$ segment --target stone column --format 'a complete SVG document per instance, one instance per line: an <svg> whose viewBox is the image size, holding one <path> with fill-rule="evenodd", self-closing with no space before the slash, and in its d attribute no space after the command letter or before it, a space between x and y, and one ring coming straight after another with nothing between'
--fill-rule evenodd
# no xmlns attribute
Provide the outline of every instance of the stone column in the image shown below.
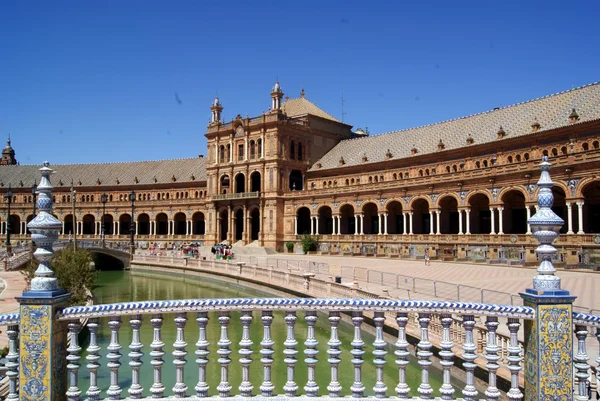
<svg viewBox="0 0 600 401"><path fill-rule="evenodd" d="M388 235L388 213L384 213L384 235Z"/></svg>
<svg viewBox="0 0 600 401"><path fill-rule="evenodd" d="M442 211L438 210L436 212L436 222L437 230L436 234L439 235L441 234L440 220L441 212Z"/></svg>
<svg viewBox="0 0 600 401"><path fill-rule="evenodd" d="M494 235L496 234L495 227L495 208L491 207L490 208L490 213L491 219L490 217L491 223L491 230L490 235Z"/></svg>
<svg viewBox="0 0 600 401"><path fill-rule="evenodd" d="M138 233L139 229L138 231L139 224L135 223L135 234L137 237Z"/></svg>
<svg viewBox="0 0 600 401"><path fill-rule="evenodd" d="M584 230L583 221L583 211L584 201L579 201L581 202L577 202L578 210L578 230L577 234L585 234Z"/></svg>
<svg viewBox="0 0 600 401"><path fill-rule="evenodd" d="M360 235L364 235L364 214L362 213L359 215L360 219Z"/></svg>
<svg viewBox="0 0 600 401"><path fill-rule="evenodd" d="M311 226L310 235L314 235L314 229L315 231L314 224L314 216L310 216Z"/></svg>
<svg viewBox="0 0 600 401"><path fill-rule="evenodd" d="M97 221L95 221L94 228L94 235L98 235L98 228L99 222Z"/></svg>
<svg viewBox="0 0 600 401"><path fill-rule="evenodd" d="M358 215L356 214L354 215L355 223L355 230L354 235L358 235L359 231L357 230L359 230L358 225Z"/></svg>
<svg viewBox="0 0 600 401"><path fill-rule="evenodd" d="M413 216L414 212L410 211L412 212L409 212L409 234L412 235L413 235Z"/></svg>
<svg viewBox="0 0 600 401"><path fill-rule="evenodd" d="M406 215L407 217L407 212L402 212L403 220L403 235L406 235L407 233L407 222Z"/></svg>
<svg viewBox="0 0 600 401"><path fill-rule="evenodd" d="M566 202L567 211L568 223L568 229L567 234L571 235L575 233L573 232L572 215L572 207L570 202Z"/></svg>
<svg viewBox="0 0 600 401"><path fill-rule="evenodd" d="M339 215L337 216L338 222L337 231L337 235L341 235L341 215Z"/></svg>
<svg viewBox="0 0 600 401"><path fill-rule="evenodd" d="M315 218L315 235L319 235L319 216L318 214Z"/></svg>
<svg viewBox="0 0 600 401"><path fill-rule="evenodd" d="M464 210L458 209L458 213L459 219L458 218L459 226L459 230L458 234L461 235L463 235L463 223L462 219L463 211Z"/></svg>
<svg viewBox="0 0 600 401"><path fill-rule="evenodd" d="M470 235L470 210L468 207L465 211L466 217L465 215L466 221L466 230L465 234Z"/></svg>
<svg viewBox="0 0 600 401"><path fill-rule="evenodd" d="M433 211L430 210L429 212L430 218L430 223L429 234L434 234L434 222Z"/></svg>
<svg viewBox="0 0 600 401"><path fill-rule="evenodd" d="M248 159L248 140L247 135L245 139L244 154L244 161L247 161Z"/></svg>
<svg viewBox="0 0 600 401"><path fill-rule="evenodd" d="M265 145L266 147L265 141L265 137L264 132L261 137L261 158L264 158L265 152Z"/></svg>
<svg viewBox="0 0 600 401"><path fill-rule="evenodd" d="M499 230L498 234L501 235L503 235L503 207L498 207L499 217Z"/></svg>
<svg viewBox="0 0 600 401"><path fill-rule="evenodd" d="M113 222L115 223L115 228L114 232L116 235L120 235L120 222L118 221Z"/></svg>
<svg viewBox="0 0 600 401"><path fill-rule="evenodd" d="M233 245L233 218L232 211L230 206L228 206L228 229L227 238L231 245L232 243Z"/></svg>
<svg viewBox="0 0 600 401"><path fill-rule="evenodd" d="M531 234L531 227L529 223L529 220L531 216L531 212L530 207L529 205L526 205L526 209L527 225L527 230L526 234Z"/></svg>
<svg viewBox="0 0 600 401"><path fill-rule="evenodd" d="M382 235L382 219L383 215L382 213L378 213L378 235Z"/></svg>
<svg viewBox="0 0 600 401"><path fill-rule="evenodd" d="M234 152L232 140L230 138L229 143L229 163L232 163L233 159L233 154Z"/></svg>
<svg viewBox="0 0 600 401"><path fill-rule="evenodd" d="M298 235L298 230L297 232L298 226L298 217L296 216L294 216L294 235Z"/></svg>

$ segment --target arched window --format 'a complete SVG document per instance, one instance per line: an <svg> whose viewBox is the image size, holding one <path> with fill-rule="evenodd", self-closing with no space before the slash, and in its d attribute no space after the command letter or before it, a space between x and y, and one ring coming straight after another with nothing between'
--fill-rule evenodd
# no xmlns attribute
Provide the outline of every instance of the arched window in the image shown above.
<svg viewBox="0 0 600 401"><path fill-rule="evenodd" d="M481 166L480 162L478 161L476 161L475 166L476 164L476 168L480 168Z"/></svg>
<svg viewBox="0 0 600 401"><path fill-rule="evenodd" d="M451 170L450 166L446 166L446 172L449 173L451 172Z"/></svg>
<svg viewBox="0 0 600 401"><path fill-rule="evenodd" d="M225 161L225 148L222 144L219 149L220 149L220 163L224 163Z"/></svg>
<svg viewBox="0 0 600 401"><path fill-rule="evenodd" d="M521 162L521 155L516 155L516 162Z"/></svg>
<svg viewBox="0 0 600 401"><path fill-rule="evenodd" d="M351 184L354 184L355 182L354 178L351 179Z"/></svg>
<svg viewBox="0 0 600 401"><path fill-rule="evenodd" d="M454 165L452 166L453 172L457 172L458 170L458 169L457 165Z"/></svg>
<svg viewBox="0 0 600 401"><path fill-rule="evenodd" d="M423 177L423 170L419 170L419 176L422 177Z"/></svg>
<svg viewBox="0 0 600 401"><path fill-rule="evenodd" d="M294 160L295 158L295 142L292 140L290 143L290 159Z"/></svg>
<svg viewBox="0 0 600 401"><path fill-rule="evenodd" d="M598 149L600 146L600 145L599 141L594 141L592 144L592 145L594 149Z"/></svg>
<svg viewBox="0 0 600 401"><path fill-rule="evenodd" d="M509 163L513 163L513 158L512 156L508 156L507 158L507 162Z"/></svg>
<svg viewBox="0 0 600 401"><path fill-rule="evenodd" d="M299 142L298 144L297 155L297 160L302 161L303 159L303 148L302 143Z"/></svg>
<svg viewBox="0 0 600 401"><path fill-rule="evenodd" d="M586 142L585 141L582 145L584 151L588 151L589 149L589 144Z"/></svg>
<svg viewBox="0 0 600 401"><path fill-rule="evenodd" d="M553 148L552 151L552 155L554 156L558 156L558 152L557 148Z"/></svg>
<svg viewBox="0 0 600 401"><path fill-rule="evenodd" d="M527 162L529 159L530 158L529 153L525 153L523 156L523 157Z"/></svg>
<svg viewBox="0 0 600 401"><path fill-rule="evenodd" d="M543 156L548 156L548 150L544 150L543 152Z"/></svg>
<svg viewBox="0 0 600 401"><path fill-rule="evenodd" d="M346 179L345 181L345 185L349 185L349 179Z"/></svg>
<svg viewBox="0 0 600 401"><path fill-rule="evenodd" d="M561 153L562 155L566 155L567 153L567 148L568 147L565 146L561 147Z"/></svg>
<svg viewBox="0 0 600 401"><path fill-rule="evenodd" d="M393 175L393 180L397 180L397 175L395 172Z"/></svg>
<svg viewBox="0 0 600 401"><path fill-rule="evenodd" d="M483 167L486 168L488 167L488 162L487 160L483 160Z"/></svg>
<svg viewBox="0 0 600 401"><path fill-rule="evenodd" d="M257 142L257 149L258 157L262 157L262 153L263 151L262 147L263 147L262 139L258 139Z"/></svg>
<svg viewBox="0 0 600 401"><path fill-rule="evenodd" d="M254 140L252 140L249 145L250 149L250 159L254 159L256 156L256 144Z"/></svg>

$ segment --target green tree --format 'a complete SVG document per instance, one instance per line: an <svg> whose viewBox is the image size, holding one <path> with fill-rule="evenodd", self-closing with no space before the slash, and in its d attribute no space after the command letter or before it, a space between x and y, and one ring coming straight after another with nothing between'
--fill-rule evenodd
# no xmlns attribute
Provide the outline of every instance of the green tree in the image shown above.
<svg viewBox="0 0 600 401"><path fill-rule="evenodd" d="M310 251L315 251L317 250L318 242L318 236L314 236L306 234L305 234L301 236L301 242L303 251L305 254Z"/></svg>
<svg viewBox="0 0 600 401"><path fill-rule="evenodd" d="M97 272L92 262L91 254L86 249L79 249L75 251L71 248L66 248L55 253L51 262L51 266L58 281L59 287L65 289L72 294L69 305L84 305L87 300L87 294L86 290L91 290L94 288L97 276ZM30 288L31 280L35 277L34 273L40 263L36 260L32 260L22 272L24 275L27 283L27 287Z"/></svg>

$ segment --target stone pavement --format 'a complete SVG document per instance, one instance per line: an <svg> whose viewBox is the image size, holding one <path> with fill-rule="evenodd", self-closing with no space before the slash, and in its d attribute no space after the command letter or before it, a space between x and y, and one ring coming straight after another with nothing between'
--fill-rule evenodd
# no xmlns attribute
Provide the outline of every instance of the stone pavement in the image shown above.
<svg viewBox="0 0 600 401"><path fill-rule="evenodd" d="M3 281L4 287L0 295L0 314L18 312L19 310L19 305L14 296L20 296L26 287L25 277L18 271L0 271L0 279ZM5 327L0 327L1 332L0 335L0 348L4 348L8 343Z"/></svg>

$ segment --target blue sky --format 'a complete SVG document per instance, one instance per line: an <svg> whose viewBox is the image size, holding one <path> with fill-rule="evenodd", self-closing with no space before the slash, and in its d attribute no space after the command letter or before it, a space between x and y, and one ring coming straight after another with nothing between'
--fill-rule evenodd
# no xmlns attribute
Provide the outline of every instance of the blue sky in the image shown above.
<svg viewBox="0 0 600 401"><path fill-rule="evenodd" d="M122 1L42 1L0 2L0 142L10 134L20 164L108 162L191 157L206 153L205 131L210 115L209 106L216 93L221 99L227 121L237 114L256 116L269 108L271 87L278 78L286 95L296 98L304 87L307 98L338 118L342 118L342 92L346 122L375 134L442 121L551 94L600 80L599 32L596 25L600 2L584 1L571 6L568 2L466 1L457 2L351 1Z"/></svg>

